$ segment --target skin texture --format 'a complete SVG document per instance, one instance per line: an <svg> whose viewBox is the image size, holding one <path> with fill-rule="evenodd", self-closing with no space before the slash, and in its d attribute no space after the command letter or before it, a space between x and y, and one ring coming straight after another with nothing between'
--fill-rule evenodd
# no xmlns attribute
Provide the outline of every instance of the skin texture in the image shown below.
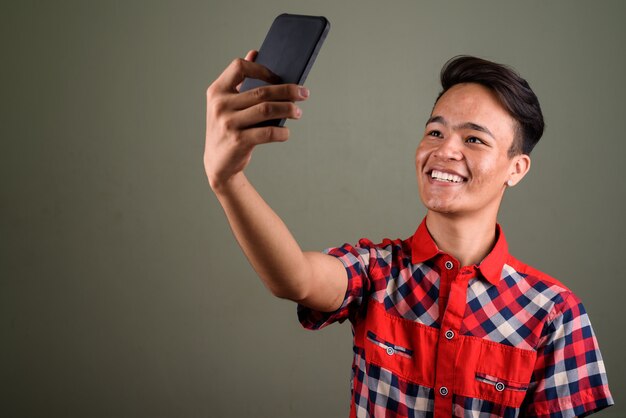
<svg viewBox="0 0 626 418"><path fill-rule="evenodd" d="M522 153L511 158L507 155L514 138L516 122L500 103L495 95L485 87L471 82L452 86L437 102L426 125L423 137L416 151L415 162L420 197L427 210L427 226L440 248L456 257L463 266L478 263L487 255L495 241L495 226L498 210L508 183L513 186L521 180L530 168L530 158ZM461 176L464 180L458 184L433 180L430 175L433 169Z"/></svg>

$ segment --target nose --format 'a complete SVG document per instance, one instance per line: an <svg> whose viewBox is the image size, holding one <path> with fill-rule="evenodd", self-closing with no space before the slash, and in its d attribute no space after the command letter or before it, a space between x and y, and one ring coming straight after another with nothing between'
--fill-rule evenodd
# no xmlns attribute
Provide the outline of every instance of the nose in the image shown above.
<svg viewBox="0 0 626 418"><path fill-rule="evenodd" d="M460 160L464 157L461 150L462 144L461 138L455 135L451 135L441 141L433 154L434 156L443 160Z"/></svg>

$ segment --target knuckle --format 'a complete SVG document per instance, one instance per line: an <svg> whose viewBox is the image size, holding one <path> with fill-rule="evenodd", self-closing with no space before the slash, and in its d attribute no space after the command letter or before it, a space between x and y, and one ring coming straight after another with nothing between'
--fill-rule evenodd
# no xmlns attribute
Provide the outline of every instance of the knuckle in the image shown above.
<svg viewBox="0 0 626 418"><path fill-rule="evenodd" d="M240 144L244 141L243 134L241 131L234 131L231 136L232 139L235 143Z"/></svg>
<svg viewBox="0 0 626 418"><path fill-rule="evenodd" d="M260 101L263 101L268 98L268 93L267 89L261 88L259 88L261 87L254 89L253 93L255 98Z"/></svg>
<svg viewBox="0 0 626 418"><path fill-rule="evenodd" d="M259 113L264 117L271 116L273 111L273 105L270 105L272 104L266 102L259 105Z"/></svg>
<svg viewBox="0 0 626 418"><path fill-rule="evenodd" d="M237 132L235 128L235 122L232 118L228 117L224 117L221 124L223 128L224 131L229 132Z"/></svg>
<svg viewBox="0 0 626 418"><path fill-rule="evenodd" d="M219 87L217 81L215 81L209 85L206 90L206 97L208 101L212 100L220 94Z"/></svg>
<svg viewBox="0 0 626 418"><path fill-rule="evenodd" d="M220 97L216 97L218 98L214 98L211 102L211 107L215 115L220 115L225 112L225 111L227 107L226 101L222 98Z"/></svg>
<svg viewBox="0 0 626 418"><path fill-rule="evenodd" d="M244 60L240 58L237 58L232 61L230 66L232 70L237 76L242 77L244 76Z"/></svg>
<svg viewBox="0 0 626 418"><path fill-rule="evenodd" d="M244 60L240 58L235 58L231 63L231 68L233 68L235 70L241 70L243 67L243 62Z"/></svg>
<svg viewBox="0 0 626 418"><path fill-rule="evenodd" d="M264 127L261 133L262 139L265 141L270 141L273 137L274 132L274 128L270 126L266 127Z"/></svg>

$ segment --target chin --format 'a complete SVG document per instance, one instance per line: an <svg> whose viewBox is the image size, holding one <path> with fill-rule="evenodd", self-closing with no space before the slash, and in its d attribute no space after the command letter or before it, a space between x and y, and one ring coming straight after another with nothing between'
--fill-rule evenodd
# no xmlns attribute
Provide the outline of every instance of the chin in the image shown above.
<svg viewBox="0 0 626 418"><path fill-rule="evenodd" d="M432 199L428 201L423 201L424 206L430 211L445 214L450 214L458 212L458 208L456 208L452 203L436 199Z"/></svg>
<svg viewBox="0 0 626 418"><path fill-rule="evenodd" d="M449 213L455 209L455 207L458 207L458 201L457 196L452 195L448 193L433 193L433 191L428 189L421 188L419 191L420 193L420 199L423 204L427 209L432 211L445 213Z"/></svg>

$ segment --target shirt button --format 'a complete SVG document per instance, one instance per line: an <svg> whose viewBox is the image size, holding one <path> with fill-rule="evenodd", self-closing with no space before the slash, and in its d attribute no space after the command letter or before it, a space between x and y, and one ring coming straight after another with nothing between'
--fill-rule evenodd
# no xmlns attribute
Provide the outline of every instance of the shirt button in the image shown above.
<svg viewBox="0 0 626 418"><path fill-rule="evenodd" d="M449 330L445 332L445 338L449 340L453 339L455 335L454 331L450 330Z"/></svg>
<svg viewBox="0 0 626 418"><path fill-rule="evenodd" d="M443 386L442 386L439 391L442 396L446 396L448 394L448 390L447 387Z"/></svg>
<svg viewBox="0 0 626 418"><path fill-rule="evenodd" d="M446 269L451 270L454 266L452 262L450 261L446 261L445 264Z"/></svg>
<svg viewBox="0 0 626 418"><path fill-rule="evenodd" d="M392 347L387 347L386 349L386 353L390 356L394 355L395 353L395 349Z"/></svg>
<svg viewBox="0 0 626 418"><path fill-rule="evenodd" d="M500 392L504 391L505 387L505 384L501 382L497 382L495 386L496 390Z"/></svg>

